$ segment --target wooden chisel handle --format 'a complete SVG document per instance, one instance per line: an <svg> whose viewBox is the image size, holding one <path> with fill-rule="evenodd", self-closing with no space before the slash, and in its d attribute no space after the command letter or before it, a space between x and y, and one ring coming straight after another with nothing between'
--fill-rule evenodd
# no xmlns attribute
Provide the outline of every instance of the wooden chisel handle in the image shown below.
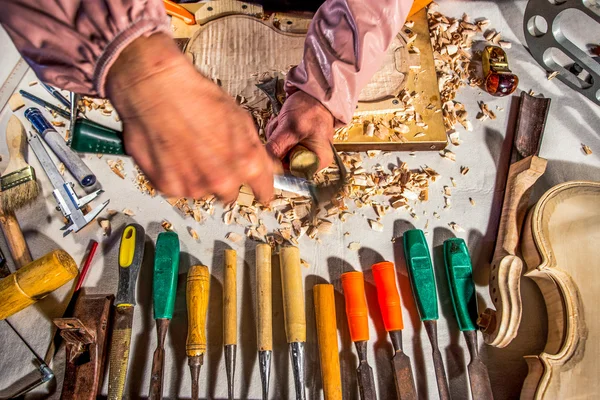
<svg viewBox="0 0 600 400"><path fill-rule="evenodd" d="M15 212L4 212L0 211L0 226L4 235L16 269L18 269L32 262L32 258L18 221L14 213Z"/></svg>
<svg viewBox="0 0 600 400"><path fill-rule="evenodd" d="M237 344L237 293L236 270L237 256L235 250L227 249L224 254L224 281L223 304L224 338L224 346Z"/></svg>
<svg viewBox="0 0 600 400"><path fill-rule="evenodd" d="M314 285L313 291L320 360L324 396L325 400L342 400L341 379L337 333L334 292L333 285L327 284Z"/></svg>
<svg viewBox="0 0 600 400"><path fill-rule="evenodd" d="M209 271L206 266L196 265L191 267L188 273L186 289L186 297L188 312L188 332L186 346L186 353L188 357L193 357L202 356L206 350L206 318L208 306L210 277Z"/></svg>
<svg viewBox="0 0 600 400"><path fill-rule="evenodd" d="M306 179L311 180L318 169L320 161L317 155L302 145L297 145L288 153L290 172L295 176Z"/></svg>
<svg viewBox="0 0 600 400"><path fill-rule="evenodd" d="M289 343L306 341L306 324L304 296L299 249L296 247L283 247L280 252L280 264L282 284L284 313L285 326L287 341Z"/></svg>
<svg viewBox="0 0 600 400"><path fill-rule="evenodd" d="M27 143L25 128L16 115L12 115L9 120L6 131L6 142L9 155L9 161L7 166L2 175L4 175L21 169L27 167L27 164L24 158L25 150Z"/></svg>
<svg viewBox="0 0 600 400"><path fill-rule="evenodd" d="M257 287L257 329L258 351L272 351L273 347L272 338L272 295L271 266L271 247L267 244L259 244L256 248L256 265Z"/></svg>

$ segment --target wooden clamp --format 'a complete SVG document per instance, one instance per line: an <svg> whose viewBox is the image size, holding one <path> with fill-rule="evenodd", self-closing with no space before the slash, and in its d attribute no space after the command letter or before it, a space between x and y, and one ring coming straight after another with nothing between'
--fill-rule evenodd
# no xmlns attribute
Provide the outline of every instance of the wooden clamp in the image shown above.
<svg viewBox="0 0 600 400"><path fill-rule="evenodd" d="M52 321L60 329L60 333L66 343L66 363L61 398L65 400L96 399L102 387L104 372L104 365L108 351L108 337L111 307L114 299L114 295L90 295L82 294L77 300L72 317L64 318L56 318Z"/></svg>

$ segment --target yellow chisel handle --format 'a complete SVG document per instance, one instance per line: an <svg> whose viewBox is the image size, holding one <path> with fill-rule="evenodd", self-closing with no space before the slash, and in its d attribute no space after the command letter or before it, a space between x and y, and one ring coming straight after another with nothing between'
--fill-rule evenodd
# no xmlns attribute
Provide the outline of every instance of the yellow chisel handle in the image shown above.
<svg viewBox="0 0 600 400"><path fill-rule="evenodd" d="M302 279L300 256L298 247L283 247L280 252L280 263L283 297L284 315L286 335L288 343L306 341L306 325L304 295Z"/></svg>
<svg viewBox="0 0 600 400"><path fill-rule="evenodd" d="M334 293L334 289L333 285L327 284L317 284L313 288L316 322L322 379L324 396L325 400L342 400L342 389L339 356Z"/></svg>
<svg viewBox="0 0 600 400"><path fill-rule="evenodd" d="M272 351L273 347L272 338L272 293L271 270L271 247L267 244L259 244L256 248L256 266L257 288L257 329L258 351Z"/></svg>
<svg viewBox="0 0 600 400"><path fill-rule="evenodd" d="M208 306L210 274L207 266L198 265L190 267L187 278L186 293L186 297L188 312L188 332L186 346L186 353L188 357L194 357L203 356L206 350L206 319Z"/></svg>
<svg viewBox="0 0 600 400"><path fill-rule="evenodd" d="M224 338L224 345L233 345L237 344L237 304L236 267L237 259L236 250L225 250L224 259L224 280L223 303Z"/></svg>

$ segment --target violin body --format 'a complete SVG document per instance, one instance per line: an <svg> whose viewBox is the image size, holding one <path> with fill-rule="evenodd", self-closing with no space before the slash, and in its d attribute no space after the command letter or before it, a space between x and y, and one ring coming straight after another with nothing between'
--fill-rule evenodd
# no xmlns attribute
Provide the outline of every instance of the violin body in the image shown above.
<svg viewBox="0 0 600 400"><path fill-rule="evenodd" d="M525 276L534 280L543 294L548 315L548 334L546 346L541 354L525 356L529 370L521 394L521 399L600 399L600 320L598 311L600 290L600 182L566 182L550 189L530 211L525 222L522 240L522 250L526 265Z"/></svg>

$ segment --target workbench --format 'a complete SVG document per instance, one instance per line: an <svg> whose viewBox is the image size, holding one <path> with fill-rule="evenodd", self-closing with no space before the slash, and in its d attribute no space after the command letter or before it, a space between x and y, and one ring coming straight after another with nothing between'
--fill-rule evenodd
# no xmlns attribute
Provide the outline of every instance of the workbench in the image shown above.
<svg viewBox="0 0 600 400"><path fill-rule="evenodd" d="M423 229L428 219L427 237L435 260L440 311L439 340L453 399L468 399L467 349L456 323L439 254L443 240L456 235L465 239L472 254L480 311L490 304L487 288L490 256L496 233L489 225L500 211L505 172L496 167L508 154L510 144L502 140L513 126L519 91L535 91L553 99L540 154L549 161L547 171L536 185L531 199L536 199L553 185L570 180L598 180L600 176L600 107L555 79L547 81L545 72L533 59L523 44L523 17L526 1L509 2L477 1L439 1L442 13L459 18L465 12L474 18L486 17L513 47L507 50L512 71L520 77L519 89L514 95L496 99L477 88L464 88L457 99L465 104L475 129L471 132L461 130L462 145L449 147L458 157L455 163L435 153L419 152L413 158L406 152L382 154L366 164L387 166L389 162L406 161L411 169L429 165L443 176L430 187L430 200L416 207L417 220L399 209L384 216L384 232L371 231L365 217L373 217L373 210L362 209L345 224L336 219L331 232L318 243L305 237L300 240L301 257L310 265L303 269L307 321L306 370L308 399L319 399L322 395L312 290L316 283L332 282L335 286L344 399L357 399L356 371L357 357L348 333L339 274L353 270L364 271L370 322L369 363L373 368L380 399L396 398L389 356L393 350L382 322L370 265L381 260L400 261L400 255L392 240L411 227ZM125 224L136 221L145 228L147 236L155 242L163 220L169 220L180 237L182 252L175 312L166 341L165 399L190 398L190 379L185 352L186 329L185 277L190 265L206 264L212 273L208 317L208 348L200 380L201 398L222 399L227 397L223 348L222 288L223 278L223 249L232 248L238 252L238 352L236 370L236 398L260 399L261 391L256 343L255 242L250 240L233 243L224 238L229 231L243 233L242 227L223 225L220 206L213 217L200 224L176 211L161 195L152 198L138 191L134 184L135 171L132 161L125 157L126 179L120 179L107 165L108 156L84 155L85 162L95 173L106 192L96 201L111 200L108 208L120 211L129 207L136 215L129 217L120 213L112 217L112 234L106 238L96 221L79 233L61 237L62 218L55 208L50 184L31 151L27 159L36 170L42 193L34 205L16 212L34 259L54 249L64 248L80 264L92 238L101 243L84 286L88 293L115 293L117 286L117 258L120 235ZM536 285L528 278L521 279L524 304L522 323L517 337L506 349L487 347L479 335L480 351L489 371L496 399L517 399L528 368L522 356L540 353L545 343L547 322L543 299ZM148 396L152 355L156 345L155 324L152 315L152 263L146 262L139 276L127 388L131 398ZM404 318L404 350L411 359L420 398L438 398L429 342L410 296L406 276L399 275ZM285 339L279 268L273 264L273 324L274 346L270 395L273 400L293 398L293 378ZM43 358L52 333L52 322L71 288L68 284L41 301L9 318ZM4 323L0 322L0 390L34 369L29 352ZM6 79L19 57L3 30L0 34L0 83ZM58 380L29 394L27 398L59 398L54 388L62 382L60 356L53 366ZM498 116L495 121L476 121L477 101L485 101ZM38 84L30 88L27 84L37 78L29 70L18 86L51 100ZM445 209L441 192L452 176L458 184L452 191L452 208ZM4 133L11 111L7 106L0 112L0 131ZM0 142L1 171L9 160L3 138ZM590 39L592 27L578 26L581 37ZM457 233L448 228L451 221L459 224L466 232ZM360 251L348 250L349 242L361 242ZM201 236L197 242L188 233L190 226ZM594 151L586 156L582 150L582 142ZM468 175L460 175L460 166L470 167ZM9 256L4 240L0 239L0 249ZM24 123L23 108L16 113ZM431 217L436 210L442 218ZM151 260L153 250L146 251ZM103 393L108 389L105 378Z"/></svg>

